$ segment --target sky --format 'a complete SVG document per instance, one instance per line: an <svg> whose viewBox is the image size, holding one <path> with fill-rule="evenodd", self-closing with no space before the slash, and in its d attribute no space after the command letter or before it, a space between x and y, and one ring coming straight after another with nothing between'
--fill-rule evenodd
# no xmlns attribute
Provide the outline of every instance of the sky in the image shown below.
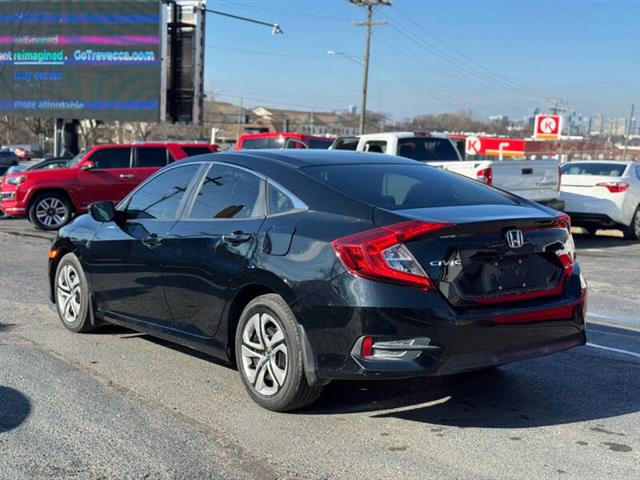
<svg viewBox="0 0 640 480"><path fill-rule="evenodd" d="M548 108L553 99L563 100L565 107L583 114L625 117L632 103L640 104L640 0L577 1L568 0L392 0L392 6L378 8L374 19L388 24L375 27L372 38L368 109L388 113L393 120L423 114L469 110L478 118L501 114L516 118L529 114L537 107ZM365 11L344 0L208 0L208 8L279 24L285 34L272 36L270 28L211 14L207 15L205 86L218 100L238 103L241 96L246 106L261 105L291 109L342 110L360 103L364 28L353 26L351 22L365 19ZM329 49L346 55L327 55Z"/></svg>

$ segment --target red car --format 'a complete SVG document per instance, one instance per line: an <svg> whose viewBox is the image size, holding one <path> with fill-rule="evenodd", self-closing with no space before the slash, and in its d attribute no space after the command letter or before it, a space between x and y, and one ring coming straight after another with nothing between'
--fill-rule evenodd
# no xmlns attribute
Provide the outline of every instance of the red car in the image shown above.
<svg viewBox="0 0 640 480"><path fill-rule="evenodd" d="M101 201L109 201L118 202L140 183L160 168L174 161L197 155L217 152L217 145L176 143L146 143L142 144L100 145L80 154L69 161L64 169L26 171L5 176L0 186L0 209L10 216L27 217L37 228L45 230L57 230L69 222L74 216L86 212L90 204Z"/></svg>
<svg viewBox="0 0 640 480"><path fill-rule="evenodd" d="M264 133L246 134L240 136L236 145L236 150L257 149L327 149L334 143L332 138L308 135L292 132L262 132Z"/></svg>

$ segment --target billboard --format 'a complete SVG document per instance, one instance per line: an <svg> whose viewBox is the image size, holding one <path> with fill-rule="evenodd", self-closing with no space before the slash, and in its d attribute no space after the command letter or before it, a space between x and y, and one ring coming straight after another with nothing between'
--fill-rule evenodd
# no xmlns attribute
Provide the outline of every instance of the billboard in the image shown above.
<svg viewBox="0 0 640 480"><path fill-rule="evenodd" d="M134 121L160 121L162 106L162 63L165 25L160 0L62 0L28 1L0 0L0 113L17 116Z"/></svg>

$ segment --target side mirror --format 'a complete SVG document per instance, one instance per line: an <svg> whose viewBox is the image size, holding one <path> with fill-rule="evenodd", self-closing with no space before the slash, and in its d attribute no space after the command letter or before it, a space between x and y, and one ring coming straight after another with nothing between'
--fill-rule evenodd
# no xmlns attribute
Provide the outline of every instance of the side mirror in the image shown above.
<svg viewBox="0 0 640 480"><path fill-rule="evenodd" d="M92 218L97 221L103 223L114 221L117 215L117 211L113 202L109 201L100 202L91 204L89 208L89 212Z"/></svg>
<svg viewBox="0 0 640 480"><path fill-rule="evenodd" d="M95 169L96 167L95 163L91 161L87 161L83 162L80 168L81 170L85 171L89 171Z"/></svg>

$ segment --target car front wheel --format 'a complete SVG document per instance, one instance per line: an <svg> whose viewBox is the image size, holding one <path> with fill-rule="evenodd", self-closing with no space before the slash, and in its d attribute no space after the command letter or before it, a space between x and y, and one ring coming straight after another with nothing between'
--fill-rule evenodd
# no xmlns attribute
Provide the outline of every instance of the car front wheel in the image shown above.
<svg viewBox="0 0 640 480"><path fill-rule="evenodd" d="M71 221L72 213L72 208L68 199L60 193L53 192L42 194L35 198L29 209L29 219L38 229L45 230L57 230Z"/></svg>
<svg viewBox="0 0 640 480"><path fill-rule="evenodd" d="M282 412L298 409L310 404L316 400L322 391L320 386L313 387L308 384L304 371L302 348L302 341L295 317L286 303L278 294L268 294L257 297L246 306L239 321L236 334L235 347L236 362L243 382L251 398L261 406L269 410Z"/></svg>

